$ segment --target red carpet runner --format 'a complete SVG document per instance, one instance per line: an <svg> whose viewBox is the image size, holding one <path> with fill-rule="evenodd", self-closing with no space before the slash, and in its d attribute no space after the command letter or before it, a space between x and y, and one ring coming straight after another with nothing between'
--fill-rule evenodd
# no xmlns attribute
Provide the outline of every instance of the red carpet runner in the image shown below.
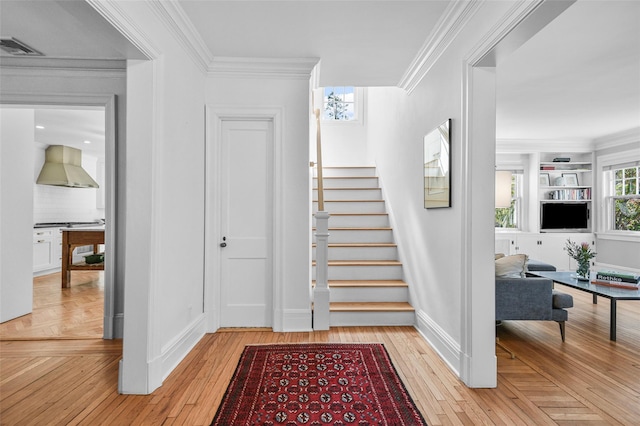
<svg viewBox="0 0 640 426"><path fill-rule="evenodd" d="M427 425L422 417L398 376L383 345L379 344L287 344L281 345L249 346L245 348L230 384L212 424L221 426L248 425Z"/></svg>

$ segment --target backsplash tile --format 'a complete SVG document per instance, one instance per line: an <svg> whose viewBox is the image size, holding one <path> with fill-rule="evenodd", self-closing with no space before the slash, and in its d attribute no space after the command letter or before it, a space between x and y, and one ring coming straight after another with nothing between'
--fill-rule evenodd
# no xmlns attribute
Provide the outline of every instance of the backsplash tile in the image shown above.
<svg viewBox="0 0 640 426"><path fill-rule="evenodd" d="M98 219L104 218L104 209L96 209L96 195L97 189L93 188L72 188L34 184L34 223L59 222L65 222L70 221L79 222L92 221Z"/></svg>

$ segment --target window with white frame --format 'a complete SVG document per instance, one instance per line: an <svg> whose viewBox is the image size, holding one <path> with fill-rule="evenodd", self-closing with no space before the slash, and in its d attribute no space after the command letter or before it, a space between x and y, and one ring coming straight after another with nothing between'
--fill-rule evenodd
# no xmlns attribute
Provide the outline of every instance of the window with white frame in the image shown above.
<svg viewBox="0 0 640 426"><path fill-rule="evenodd" d="M608 171L609 191L610 195L608 205L610 220L610 229L617 231L633 231L640 232L640 161L635 163L610 167Z"/></svg>
<svg viewBox="0 0 640 426"><path fill-rule="evenodd" d="M519 171L512 171L511 190L511 203L509 207L501 208L495 208L495 228L500 229L518 230L521 229L522 217L522 205L523 183L523 173L520 169Z"/></svg>
<svg viewBox="0 0 640 426"><path fill-rule="evenodd" d="M326 121L353 121L358 118L357 97L358 90L351 86L331 86L323 88L323 111L322 118Z"/></svg>

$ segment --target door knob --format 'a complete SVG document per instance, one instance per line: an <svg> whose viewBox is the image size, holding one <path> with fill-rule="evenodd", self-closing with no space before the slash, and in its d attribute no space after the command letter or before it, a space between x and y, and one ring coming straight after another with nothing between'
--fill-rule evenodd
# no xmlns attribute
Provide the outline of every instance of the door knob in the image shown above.
<svg viewBox="0 0 640 426"><path fill-rule="evenodd" d="M226 239L226 237L223 237L223 241L224 242L220 243L220 247L222 247L223 248L227 246Z"/></svg>

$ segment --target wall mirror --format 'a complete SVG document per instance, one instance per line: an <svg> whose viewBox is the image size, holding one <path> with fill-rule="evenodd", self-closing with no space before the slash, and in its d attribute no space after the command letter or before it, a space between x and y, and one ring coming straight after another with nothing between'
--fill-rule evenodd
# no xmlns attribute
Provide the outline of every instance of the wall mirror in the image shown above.
<svg viewBox="0 0 640 426"><path fill-rule="evenodd" d="M450 125L451 119L448 119L425 136L423 141L424 151L424 208L443 208L451 206L451 180Z"/></svg>

